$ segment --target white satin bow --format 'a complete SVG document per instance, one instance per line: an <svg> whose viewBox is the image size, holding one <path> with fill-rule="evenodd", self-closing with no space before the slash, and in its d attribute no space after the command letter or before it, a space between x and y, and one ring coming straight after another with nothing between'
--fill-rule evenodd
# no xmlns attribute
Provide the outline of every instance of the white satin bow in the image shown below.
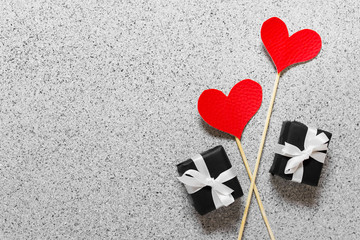
<svg viewBox="0 0 360 240"><path fill-rule="evenodd" d="M304 143L304 150L302 151L297 147L289 143L285 142L285 145L278 144L276 151L276 153L287 157L291 157L287 163L284 172L286 174L293 174L292 180L298 182L302 182L303 172L303 162L311 157L312 158L321 163L324 163L326 155L327 154L319 151L327 150L327 144L326 144L329 140L327 136L323 133L317 135L317 130L314 128L308 128Z"/></svg>
<svg viewBox="0 0 360 240"><path fill-rule="evenodd" d="M191 169L186 171L182 176L177 178L183 183L184 183L188 193L191 194L196 192L206 186L210 186L213 200L214 204L217 209L223 206L227 206L234 202L234 198L231 194L234 190L230 188L223 184L225 182L235 177L236 176L232 168L229 169L223 172L215 179L211 177L207 167L202 156L199 154L191 158L198 170Z"/></svg>

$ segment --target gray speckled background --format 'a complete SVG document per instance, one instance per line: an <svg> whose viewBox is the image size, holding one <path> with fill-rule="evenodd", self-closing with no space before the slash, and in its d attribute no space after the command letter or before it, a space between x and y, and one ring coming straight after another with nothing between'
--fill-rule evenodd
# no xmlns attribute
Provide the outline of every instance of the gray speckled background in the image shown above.
<svg viewBox="0 0 360 240"><path fill-rule="evenodd" d="M196 108L199 93L208 88L217 88L227 93L235 83L247 77L257 81L263 86L264 98L263 105L245 129L242 140L250 165L254 165L275 74L275 69L263 46L259 35L262 22L273 16L278 16L287 23L290 33L306 28L314 29L322 36L323 46L319 55L312 61L289 68L282 75L257 181L257 185L274 232L277 239L359 239L360 211L359 105L360 99L360 1L183 1L164 1L129 1L118 1L1 1L0 9L0 239L236 239L245 203L246 195L230 206L203 216L198 215L190 204L185 188L177 180L176 164L197 153L219 144L224 145L246 194L249 186L249 181L234 140L231 136L213 129L202 122ZM282 121L294 119L333 132L333 137L318 188L289 182L268 174ZM268 235L254 198L245 231L245 239L266 239Z"/></svg>

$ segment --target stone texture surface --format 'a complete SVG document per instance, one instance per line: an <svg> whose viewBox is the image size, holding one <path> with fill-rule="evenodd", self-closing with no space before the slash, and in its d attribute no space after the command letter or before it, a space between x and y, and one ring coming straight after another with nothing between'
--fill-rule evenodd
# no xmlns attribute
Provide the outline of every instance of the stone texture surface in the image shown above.
<svg viewBox="0 0 360 240"><path fill-rule="evenodd" d="M208 127L201 119L196 108L197 100L202 91L208 88L217 88L227 93L235 83L247 77L262 84L264 95L263 105L245 129L242 140L250 165L254 166L267 108L276 71L262 44L259 34L262 21L277 15L287 23L290 33L306 28L315 29L323 38L322 52L313 60L287 69L282 75L260 167L257 184L272 227L277 239L359 239L360 209L359 197L360 187L359 140L360 94L360 1L231 1L75 1L2 1L0 5L0 202L0 239L236 239L246 198L245 196L228 207L200 217L190 204L184 187L177 180L176 164L197 153L219 144L224 146L246 193L249 181L233 137ZM333 136L319 186L312 187L289 182L268 173L273 157L273 152L283 120L296 120L332 132ZM256 203L253 199L243 239L266 239L268 235Z"/></svg>

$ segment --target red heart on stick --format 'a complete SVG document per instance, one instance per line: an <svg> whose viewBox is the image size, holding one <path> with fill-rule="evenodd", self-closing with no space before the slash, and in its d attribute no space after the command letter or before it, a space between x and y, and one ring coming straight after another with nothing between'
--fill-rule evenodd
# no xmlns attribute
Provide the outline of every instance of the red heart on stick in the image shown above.
<svg viewBox="0 0 360 240"><path fill-rule="evenodd" d="M198 110L201 116L208 124L217 129L238 137L240 139L244 128L248 122L259 109L262 101L262 89L259 83L249 79L239 81L232 89L227 97L222 91L214 89L205 90L200 96L198 102Z"/></svg>
<svg viewBox="0 0 360 240"><path fill-rule="evenodd" d="M264 44L273 61L276 66L278 73L287 67L293 64L310 60L316 56L320 52L322 43L319 34L312 30L308 29L304 29L295 33L289 37L288 30L285 23L280 19L276 17L273 17L264 22L261 29L261 37Z"/></svg>

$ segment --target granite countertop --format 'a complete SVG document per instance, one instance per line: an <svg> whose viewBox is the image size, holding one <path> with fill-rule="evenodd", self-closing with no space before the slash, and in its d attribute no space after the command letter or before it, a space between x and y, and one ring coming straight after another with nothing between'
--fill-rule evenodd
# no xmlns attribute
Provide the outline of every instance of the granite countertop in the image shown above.
<svg viewBox="0 0 360 240"><path fill-rule="evenodd" d="M234 139L230 135L217 131L202 121L197 111L197 100L202 91L209 88L216 88L227 94L239 80L250 78L260 83L263 89L263 105L244 130L242 143L252 169L254 166L276 70L261 41L259 28L266 19L276 16L285 21L291 34L305 27L317 31L323 39L322 50L314 60L286 69L282 74L257 179L257 185L276 239L359 239L360 209L359 197L360 189L359 127L360 77L360 2L356 1L191 1L160 1L120 1L5 1L0 5L0 137L0 239L218 239L236 239L250 183ZM230 206L200 217L192 207L184 187L177 179L176 165L196 153L204 151L219 144L223 145L243 187L245 195ZM294 183L269 174L282 121L295 120L329 131L333 134L318 188ZM268 235L255 200L253 197L243 239L267 239Z"/></svg>

